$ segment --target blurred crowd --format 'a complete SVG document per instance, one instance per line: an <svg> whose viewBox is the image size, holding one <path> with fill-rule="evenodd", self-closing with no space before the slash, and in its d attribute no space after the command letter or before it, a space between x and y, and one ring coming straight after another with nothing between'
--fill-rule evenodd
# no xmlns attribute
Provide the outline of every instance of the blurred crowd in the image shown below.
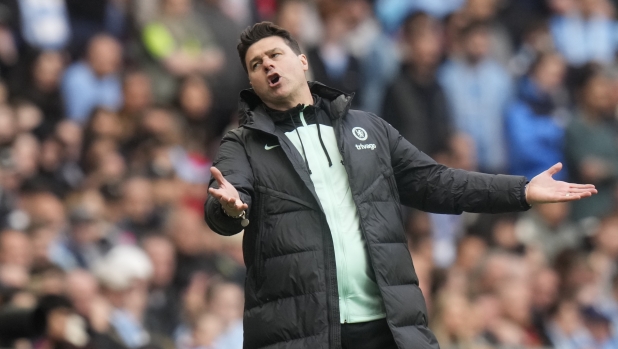
<svg viewBox="0 0 618 349"><path fill-rule="evenodd" d="M211 231L202 220L210 166L223 133L237 125L236 104L239 91L249 85L235 49L241 29L258 21L271 20L295 35L311 64L308 78L354 94L354 107L376 113L397 128L405 138L438 161L452 167L532 177L560 161L565 166L556 179L596 184L600 194L573 204L537 205L524 214L447 216L407 210L405 219L412 256L430 312L430 324L443 348L517 348L618 349L618 60L617 0L0 0L0 347L27 349L82 348L241 349L242 341L243 281L242 234L223 238Z"/></svg>

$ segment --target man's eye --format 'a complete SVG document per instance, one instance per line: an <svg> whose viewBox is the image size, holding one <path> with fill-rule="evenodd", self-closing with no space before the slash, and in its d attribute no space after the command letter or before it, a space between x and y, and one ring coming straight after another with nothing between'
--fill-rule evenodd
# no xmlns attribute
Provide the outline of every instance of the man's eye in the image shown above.
<svg viewBox="0 0 618 349"><path fill-rule="evenodd" d="M272 56L273 58L278 56L282 54L278 53L274 53Z"/></svg>
<svg viewBox="0 0 618 349"><path fill-rule="evenodd" d="M254 70L258 67L259 63L255 63L254 65L253 63L252 69Z"/></svg>

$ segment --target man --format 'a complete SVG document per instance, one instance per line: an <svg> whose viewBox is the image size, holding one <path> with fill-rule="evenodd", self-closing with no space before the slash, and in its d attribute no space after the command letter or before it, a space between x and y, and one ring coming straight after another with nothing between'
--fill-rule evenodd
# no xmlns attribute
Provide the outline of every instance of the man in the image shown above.
<svg viewBox="0 0 618 349"><path fill-rule="evenodd" d="M233 235L244 229L244 254L247 271L245 289L244 348L418 349L438 347L435 337L427 328L427 311L410 256L401 219L400 203L427 211L444 213L479 212L499 212L525 210L535 203L574 200L597 193L593 186L556 182L550 177L562 167L557 164L528 183L524 177L480 174L451 169L436 163L400 136L396 130L375 115L349 109L352 97L318 83L307 83L304 73L309 68L307 59L288 32L265 21L242 32L238 52L254 89L241 91L241 127L229 132L224 138L213 167L210 194L205 206L206 220L212 229L221 235Z"/></svg>
<svg viewBox="0 0 618 349"><path fill-rule="evenodd" d="M119 70L122 59L122 47L116 39L105 34L101 34L93 37L89 42L85 60L74 63L65 71L61 85L62 96L64 100L68 118L80 124L86 124L91 114L96 107L104 107L116 111L122 104L122 89L119 75Z"/></svg>

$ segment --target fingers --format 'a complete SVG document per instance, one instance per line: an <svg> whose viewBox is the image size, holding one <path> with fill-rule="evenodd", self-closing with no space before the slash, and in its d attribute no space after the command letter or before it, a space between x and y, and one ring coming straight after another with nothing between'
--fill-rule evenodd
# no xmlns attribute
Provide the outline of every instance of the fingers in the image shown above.
<svg viewBox="0 0 618 349"><path fill-rule="evenodd" d="M220 171L215 167L213 165L210 169L212 175L218 183L220 187L226 182L227 182Z"/></svg>
<svg viewBox="0 0 618 349"><path fill-rule="evenodd" d="M596 194L597 192L597 190L593 188L591 189L569 188L569 193L587 193Z"/></svg>
<svg viewBox="0 0 618 349"><path fill-rule="evenodd" d="M223 199L224 195L222 190L221 189L209 188L208 193L209 191L209 194L216 198L220 201Z"/></svg>
<svg viewBox="0 0 618 349"><path fill-rule="evenodd" d="M547 170L548 174L551 176L552 176L557 173L562 169L562 163L560 162L558 162Z"/></svg>
<svg viewBox="0 0 618 349"><path fill-rule="evenodd" d="M209 188L209 194L218 199L222 206L224 206L226 209L240 211L248 209L248 205L241 200L237 198L231 197L225 195L225 191L221 190L222 189Z"/></svg>

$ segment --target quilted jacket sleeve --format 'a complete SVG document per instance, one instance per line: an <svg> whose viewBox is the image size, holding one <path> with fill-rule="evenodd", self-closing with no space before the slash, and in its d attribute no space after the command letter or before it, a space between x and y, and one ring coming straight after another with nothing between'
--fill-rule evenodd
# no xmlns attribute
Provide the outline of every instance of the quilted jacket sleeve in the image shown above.
<svg viewBox="0 0 618 349"><path fill-rule="evenodd" d="M253 173L247 157L245 149L239 137L240 130L236 129L229 132L224 136L218 153L213 165L221 171L226 180L230 182L237 190L242 201L248 205L247 217L249 217L251 206L251 201L253 194ZM233 235L242 231L241 219L235 219L225 215L219 202L216 198L209 196L205 204L205 219L209 227L218 234L225 235ZM209 187L218 188L218 183L211 177Z"/></svg>
<svg viewBox="0 0 618 349"><path fill-rule="evenodd" d="M391 157L391 162L400 198L402 204L425 211L437 213L459 214L463 212L492 213L497 213L526 210L531 208L525 200L525 185L528 179L520 176L494 175L453 169L437 163L402 137L397 130L385 122Z"/></svg>

